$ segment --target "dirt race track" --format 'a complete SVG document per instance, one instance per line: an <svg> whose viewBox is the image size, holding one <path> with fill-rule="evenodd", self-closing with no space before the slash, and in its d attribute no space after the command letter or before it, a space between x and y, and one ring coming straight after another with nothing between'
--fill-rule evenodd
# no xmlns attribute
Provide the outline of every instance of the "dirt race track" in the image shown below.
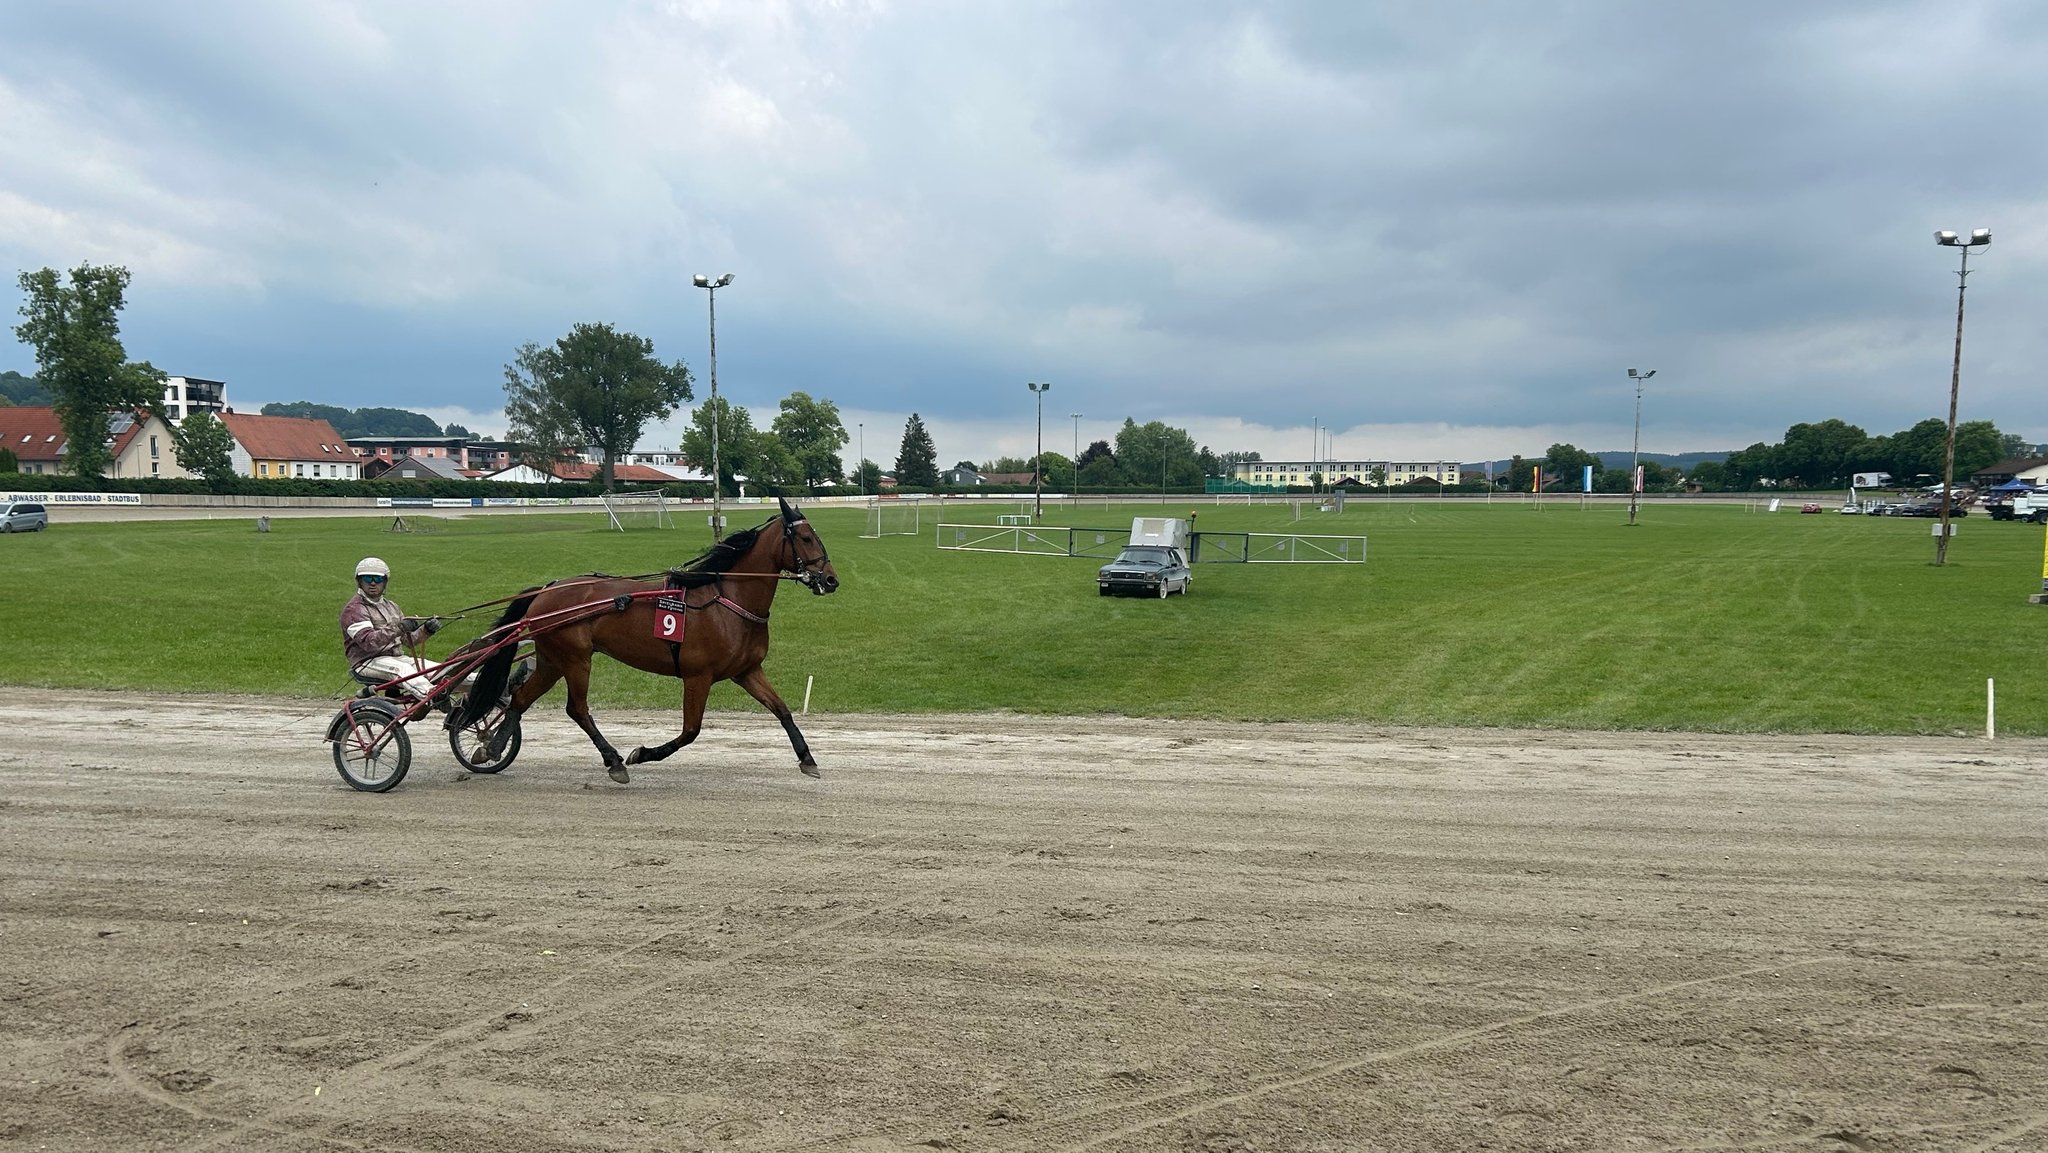
<svg viewBox="0 0 2048 1153"><path fill-rule="evenodd" d="M329 707L300 702L8 690L0 725L0 1149L183 1151L928 1150L1761 1150L1896 1153L2048 1150L2048 870L2042 742L1397 730L973 716L807 718L825 779L807 780L766 713L718 714L697 746L617 787L560 714L533 718L519 762L499 777L464 775L424 722L407 782L383 796L343 788L320 739ZM672 732L670 714L601 714L622 745Z"/></svg>

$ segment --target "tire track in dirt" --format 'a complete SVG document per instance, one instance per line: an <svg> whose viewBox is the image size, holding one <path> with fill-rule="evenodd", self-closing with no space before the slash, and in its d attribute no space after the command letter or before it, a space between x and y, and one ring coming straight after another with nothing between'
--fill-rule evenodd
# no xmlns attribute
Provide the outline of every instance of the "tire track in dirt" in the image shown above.
<svg viewBox="0 0 2048 1153"><path fill-rule="evenodd" d="M1661 985L1631 993L1593 999L1446 1033L1432 1038L1319 1065L1305 1071L1280 1075L1247 1089L1219 1093L1199 1091L1166 1097L1175 1104L1163 1110L1156 1107L1158 1101L1121 1103L1104 1110L1027 1124L1016 1138L989 1146L995 1150L1016 1149L1044 1153L1075 1153L1219 1109L1254 1101L1274 1094L1368 1071L1374 1067L1504 1034L1534 1023L1556 1021L1583 1014L1596 1014L1689 989L1828 963L1835 958L1812 958ZM1576 1026L1558 1032L1573 1032Z"/></svg>
<svg viewBox="0 0 2048 1153"><path fill-rule="evenodd" d="M308 1106L305 1100L276 1105L253 1117L224 1115L159 1089L128 1065L130 1051L182 1022L270 996L277 996L390 967L394 959L420 960L541 929L549 923L542 919L501 925L477 936L447 941L383 958L376 962L334 967L258 991L189 1006L172 1015L131 1023L107 1038L108 1066L119 1083L147 1098L198 1118L237 1127L229 1131L192 1139L174 1147L182 1153L199 1153L235 1138L243 1128L273 1131L309 1139L330 1140L324 1133L342 1118L316 1128L298 1124L282 1128L279 1118ZM502 1010L471 1017L399 1052L355 1066L322 1084L339 1092L370 1084L415 1061L441 1043L467 1038L471 1044L493 1034L492 1025L502 1020ZM589 979L591 974L679 934L701 927L719 914L709 913L680 925L670 926L622 948L609 950L542 986L546 990ZM839 845L823 845L802 856L822 859L835 867L885 853L912 838L906 837L865 845L852 858L841 858ZM334 1142L350 1148L398 1148L381 1144L365 1147L337 1137ZM748 857L778 846L766 842L740 854ZM747 871L731 866L721 871L729 878L742 877ZM748 952L776 947L781 941L767 941Z"/></svg>

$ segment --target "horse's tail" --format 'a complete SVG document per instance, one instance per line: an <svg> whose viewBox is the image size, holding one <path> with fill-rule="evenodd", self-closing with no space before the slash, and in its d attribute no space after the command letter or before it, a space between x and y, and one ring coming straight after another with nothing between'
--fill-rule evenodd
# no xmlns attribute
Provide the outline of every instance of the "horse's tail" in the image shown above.
<svg viewBox="0 0 2048 1153"><path fill-rule="evenodd" d="M504 612L478 643L497 643L501 646L481 663L462 706L452 723L455 728L467 727L487 715L503 693L517 654L518 644L508 643L510 626L523 619L541 589L537 587L525 591L511 602Z"/></svg>

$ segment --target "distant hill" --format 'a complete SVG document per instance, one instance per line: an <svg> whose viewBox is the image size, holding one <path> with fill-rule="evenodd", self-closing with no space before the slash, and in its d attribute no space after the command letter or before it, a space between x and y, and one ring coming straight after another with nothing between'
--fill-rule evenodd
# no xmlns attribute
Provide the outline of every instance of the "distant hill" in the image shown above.
<svg viewBox="0 0 2048 1153"><path fill-rule="evenodd" d="M1725 462L1734 450L1674 454L1641 453L1639 459L1643 462L1653 462L1665 467L1675 467L1688 473L1695 465L1704 462ZM1632 457L1629 452L1597 452L1592 454L1600 462L1603 469L1627 469ZM1494 461L1461 464L1460 468L1467 471L1483 471L1490 462L1495 476L1505 475L1510 466L1511 460L1499 459Z"/></svg>
<svg viewBox="0 0 2048 1153"><path fill-rule="evenodd" d="M443 435L443 428L423 414L394 408L372 408L350 409L307 402L268 403L261 408L261 415L325 420L345 438L365 436L412 437L432 437Z"/></svg>
<svg viewBox="0 0 2048 1153"><path fill-rule="evenodd" d="M42 407L52 404L52 395L35 379L10 370L0 373L0 398L0 402L20 406Z"/></svg>

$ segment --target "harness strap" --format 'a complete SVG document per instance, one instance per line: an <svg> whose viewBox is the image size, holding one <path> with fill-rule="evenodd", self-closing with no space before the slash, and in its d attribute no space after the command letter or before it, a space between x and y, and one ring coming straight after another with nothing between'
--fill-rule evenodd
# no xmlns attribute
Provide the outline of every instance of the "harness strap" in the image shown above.
<svg viewBox="0 0 2048 1153"><path fill-rule="evenodd" d="M721 592L715 599L713 603L721 605L746 620L759 624L765 625L769 622L766 614L756 614L742 606L725 595Z"/></svg>

